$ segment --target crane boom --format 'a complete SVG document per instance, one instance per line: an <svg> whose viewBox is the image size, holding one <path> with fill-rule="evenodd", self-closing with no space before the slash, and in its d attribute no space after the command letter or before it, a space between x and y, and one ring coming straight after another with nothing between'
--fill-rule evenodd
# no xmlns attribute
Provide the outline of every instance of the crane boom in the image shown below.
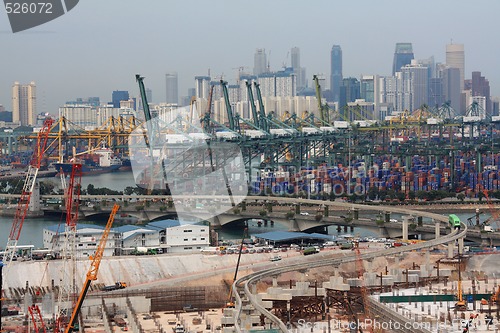
<svg viewBox="0 0 500 333"><path fill-rule="evenodd" d="M252 110L252 114L254 121L255 126L258 127L260 126L257 112L254 98L252 90L251 83L247 81L246 80L246 84L251 110Z"/></svg>
<svg viewBox="0 0 500 333"><path fill-rule="evenodd" d="M260 127L263 131L269 132L269 130L267 126L265 110L263 101L260 88L260 84L254 81L254 84L259 104L259 117L261 122Z"/></svg>
<svg viewBox="0 0 500 333"><path fill-rule="evenodd" d="M315 83L316 91L316 96L321 119L324 122L329 123L329 109L328 105L323 105L322 100L321 91L321 87L319 83L319 79L317 75L313 75L313 79Z"/></svg>
<svg viewBox="0 0 500 333"><path fill-rule="evenodd" d="M144 82L142 81L145 79L138 74L136 74L136 80L139 85L140 93L143 106L143 111L145 118L147 130L148 130L149 140L151 147L154 147L155 137L159 135L158 128L158 123L152 117L147 99Z"/></svg>
<svg viewBox="0 0 500 333"><path fill-rule="evenodd" d="M4 257L7 268L14 256L24 221L28 211L31 197L33 191L43 155L47 146L48 136L53 123L53 118L46 118L43 125L42 129L38 132L37 141L27 173L20 198L17 207L10 233L9 235Z"/></svg>
<svg viewBox="0 0 500 333"><path fill-rule="evenodd" d="M220 81L223 91L224 98L226 106L226 110L228 118L229 126L230 130L235 131L236 129L234 120L234 116L233 114L228 92L227 86L227 82L223 81L225 80L220 80Z"/></svg>
<svg viewBox="0 0 500 333"><path fill-rule="evenodd" d="M116 214L120 207L119 205L115 204L113 207L107 223L105 227L99 243L95 253L90 267L87 273L85 282L81 290L76 304L67 327L64 333L69 333L74 331L75 323L81 309L82 305L92 281L96 280L101 260L103 256L106 244L110 231L112 225Z"/></svg>

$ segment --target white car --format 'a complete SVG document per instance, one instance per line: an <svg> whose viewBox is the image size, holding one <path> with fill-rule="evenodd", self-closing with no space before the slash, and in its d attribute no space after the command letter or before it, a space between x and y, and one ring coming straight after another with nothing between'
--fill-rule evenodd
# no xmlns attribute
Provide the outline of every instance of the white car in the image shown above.
<svg viewBox="0 0 500 333"><path fill-rule="evenodd" d="M393 223L397 223L399 221L396 219L390 219L389 222Z"/></svg>
<svg viewBox="0 0 500 333"><path fill-rule="evenodd" d="M302 215L306 216L311 215L307 212L301 212L300 215Z"/></svg>

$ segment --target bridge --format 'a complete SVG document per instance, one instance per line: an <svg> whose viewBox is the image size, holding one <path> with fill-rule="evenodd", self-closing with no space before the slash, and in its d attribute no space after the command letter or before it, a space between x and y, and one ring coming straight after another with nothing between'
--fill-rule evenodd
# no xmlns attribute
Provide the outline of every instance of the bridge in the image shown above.
<svg viewBox="0 0 500 333"><path fill-rule="evenodd" d="M249 196L234 209L230 210L215 217L208 211L194 208L189 211L180 211L175 209L175 205L170 197L165 197L160 201L158 196L82 196L82 200L98 200L101 205L93 207L80 206L80 216L85 219L100 218L108 218L112 205L111 201L122 201L122 206L120 212L125 215L135 217L143 222L176 217L178 213L188 216L192 214L205 219L217 228L233 223L241 222L251 219L263 219L281 223L288 226L290 231L320 230L332 226L347 228L361 227L375 232L384 237L408 239L409 238L432 239L440 235L446 234L449 229L447 217L427 211L415 211L411 213L406 206L371 206L335 201L328 201L280 197ZM466 239L478 243L488 246L495 246L500 245L500 232L483 232L479 230L469 229ZM358 213L367 211L384 216L382 220L361 217ZM391 213L407 215L406 221L388 222ZM198 200L214 199L214 197L207 197L199 196ZM60 213L60 209L46 208L46 211L56 211ZM192 196L178 199L192 200ZM264 210L266 215L261 215Z"/></svg>

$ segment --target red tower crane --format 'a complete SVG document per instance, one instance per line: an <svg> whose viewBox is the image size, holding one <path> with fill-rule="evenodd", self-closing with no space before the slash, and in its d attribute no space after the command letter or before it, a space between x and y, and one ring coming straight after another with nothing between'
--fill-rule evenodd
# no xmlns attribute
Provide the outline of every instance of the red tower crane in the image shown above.
<svg viewBox="0 0 500 333"><path fill-rule="evenodd" d="M20 199L19 199L16 211L5 251L4 260L7 265L7 270L15 254L17 245L24 221L28 210L31 197L36 181L36 179L47 144L49 133L53 123L53 119L46 117L42 129L38 132L37 141L26 176Z"/></svg>
<svg viewBox="0 0 500 333"><path fill-rule="evenodd" d="M41 312L38 306L33 304L33 305L28 307L28 310L30 314L33 324L35 333L36 332L42 333L47 333L46 329Z"/></svg>
<svg viewBox="0 0 500 333"><path fill-rule="evenodd" d="M59 294L58 303L61 306L65 300L67 305L74 294L76 298L76 291L73 290L76 273L76 244L75 244L81 187L82 168L82 164L77 163L73 164L68 185L65 191L66 223L65 226L65 242L62 256L64 261L62 275L61 291ZM57 315L55 332L64 331L63 326L69 315L68 309L60 308Z"/></svg>

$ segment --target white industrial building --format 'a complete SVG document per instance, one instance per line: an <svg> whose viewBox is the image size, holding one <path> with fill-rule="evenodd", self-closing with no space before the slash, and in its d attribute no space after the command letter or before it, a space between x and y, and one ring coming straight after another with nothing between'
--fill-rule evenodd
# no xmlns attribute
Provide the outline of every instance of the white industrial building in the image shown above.
<svg viewBox="0 0 500 333"><path fill-rule="evenodd" d="M124 225L113 229L117 236L117 243L116 245L117 249L128 250L133 250L138 247L157 248L159 247L159 234L158 230L153 230L150 228L142 227L131 225Z"/></svg>
<svg viewBox="0 0 500 333"><path fill-rule="evenodd" d="M209 226L197 224L186 224L182 225L176 220L163 220L165 221L150 222L146 227L159 230L160 249L161 247L164 252L170 253L189 252L197 252L209 246Z"/></svg>
<svg viewBox="0 0 500 333"><path fill-rule="evenodd" d="M87 224L78 224L77 226L75 244L77 257L86 257L93 255L101 238L104 228L100 226ZM53 225L43 229L43 246L48 249L52 249L54 253L62 253L66 243L66 233L64 225ZM111 230L107 240L103 256L112 256L115 252L115 232Z"/></svg>
<svg viewBox="0 0 500 333"><path fill-rule="evenodd" d="M209 226L196 224L183 224L182 226L178 220L164 220L160 221L152 222L145 226L126 225L111 229L105 248L104 256L109 256L133 253L133 251L139 248L154 249L162 249L164 253L197 252L209 246ZM76 241L77 257L85 257L93 254L100 240L104 228L100 226L87 224L78 224L77 229ZM64 226L54 225L44 229L43 234L43 243L45 248L52 249L54 253L62 253L65 245L65 237Z"/></svg>

